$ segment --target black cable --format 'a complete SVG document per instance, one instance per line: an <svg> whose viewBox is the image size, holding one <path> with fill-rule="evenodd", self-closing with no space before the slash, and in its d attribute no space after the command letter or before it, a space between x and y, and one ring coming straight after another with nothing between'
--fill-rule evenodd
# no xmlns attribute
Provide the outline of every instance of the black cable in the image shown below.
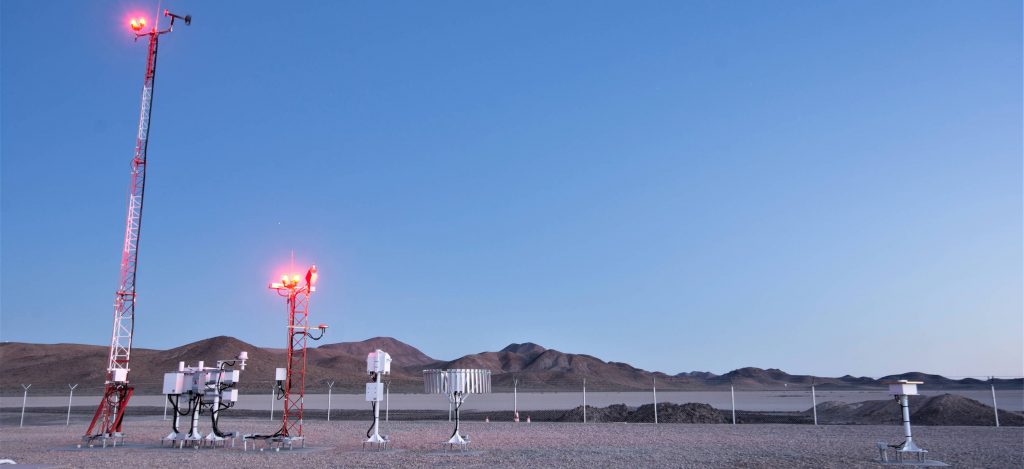
<svg viewBox="0 0 1024 469"><path fill-rule="evenodd" d="M250 435L249 438L254 439L269 439L278 437L283 435L284 431L283 425L278 431L273 434L269 435Z"/></svg>
<svg viewBox="0 0 1024 469"><path fill-rule="evenodd" d="M172 395L168 395L167 398L172 407L173 412L176 414L174 419L172 419L172 427L174 434L180 433L177 427L177 421L178 405L176 401L172 399Z"/></svg>
<svg viewBox="0 0 1024 469"><path fill-rule="evenodd" d="M211 418L212 422L212 428L213 432L217 437L224 438L225 436L220 430L218 426L218 413L214 412Z"/></svg>
<svg viewBox="0 0 1024 469"><path fill-rule="evenodd" d="M225 434L220 430L218 425L219 419L219 411L228 407L226 406L220 405L218 409L212 411L211 419L212 423L212 429L215 435L221 438L225 438Z"/></svg>
<svg viewBox="0 0 1024 469"><path fill-rule="evenodd" d="M458 433L460 419L459 421L459 410L461 406L462 402L460 401L456 404L455 409L455 429L453 430L453 434L449 437L451 438L455 437Z"/></svg>
<svg viewBox="0 0 1024 469"><path fill-rule="evenodd" d="M219 405L217 410L213 411L213 415L210 417L213 422L213 433L218 436L222 438L227 434L221 431L218 425L220 421L220 411L232 408L220 400Z"/></svg>
<svg viewBox="0 0 1024 469"><path fill-rule="evenodd" d="M376 418L374 418L371 423L371 427L367 430L366 434L367 438L371 438L371 433L376 423ZM375 401L371 401L371 410L374 414L376 412L376 408L377 402Z"/></svg>
<svg viewBox="0 0 1024 469"><path fill-rule="evenodd" d="M195 434L194 433L195 428L194 427L196 418L190 418L190 428L189 435ZM197 396L197 397L193 399L201 399L201 398ZM190 399L190 407L192 407L191 403L192 399Z"/></svg>
<svg viewBox="0 0 1024 469"><path fill-rule="evenodd" d="M180 409L180 404L177 402L175 402L175 410L178 411L179 415L183 416L187 416L192 414L193 410L193 403L194 399L190 398L189 401L189 405L188 409L184 412L181 412L177 409ZM179 397L180 400L180 394L178 397Z"/></svg>

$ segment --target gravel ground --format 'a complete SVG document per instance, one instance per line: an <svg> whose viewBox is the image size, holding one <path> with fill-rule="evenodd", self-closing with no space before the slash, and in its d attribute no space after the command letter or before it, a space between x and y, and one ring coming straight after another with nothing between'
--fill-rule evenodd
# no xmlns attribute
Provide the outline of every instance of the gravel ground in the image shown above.
<svg viewBox="0 0 1024 469"><path fill-rule="evenodd" d="M390 422L384 427L394 443L394 449L382 452L361 450L361 437L366 431L367 421L313 422L306 425L307 449L281 452L242 451L240 442L237 448L170 449L156 444L170 430L168 422L157 420L138 420L125 423L130 436L127 447L75 449L83 428L48 425L0 428L0 459L11 458L21 464L36 464L60 467L219 467L272 468L285 467L580 467L786 467L878 467L875 441L899 441L899 426L718 425L712 424L532 423L488 422L466 422L461 429L474 440L468 452L441 452L439 442L449 435L453 426L447 422L422 421ZM1024 428L962 427L921 427L915 427L915 441L932 451L930 457L957 467L1024 468ZM273 432L274 424L268 421L223 418L222 428L247 432Z"/></svg>

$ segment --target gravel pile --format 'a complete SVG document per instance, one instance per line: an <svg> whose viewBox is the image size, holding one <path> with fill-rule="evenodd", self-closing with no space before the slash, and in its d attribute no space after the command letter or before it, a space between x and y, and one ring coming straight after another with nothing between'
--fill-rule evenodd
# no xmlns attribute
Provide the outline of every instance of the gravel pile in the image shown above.
<svg viewBox="0 0 1024 469"><path fill-rule="evenodd" d="M994 416L993 408L978 401L961 396L948 394L943 394L929 399L922 403L912 414L912 422L924 425L973 425L984 426L993 424ZM1015 426L1024 426L1024 414L999 410L1000 425Z"/></svg>
<svg viewBox="0 0 1024 469"><path fill-rule="evenodd" d="M665 402L658 404L658 421L662 423L726 423L725 416L718 410L707 404L697 403L677 404ZM587 422L611 422L650 423L654 421L654 404L646 404L634 409L622 404L617 404L602 408L587 406ZM558 422L583 422L583 407L579 406L554 419Z"/></svg>
<svg viewBox="0 0 1024 469"><path fill-rule="evenodd" d="M130 438L128 447L76 449L83 426L0 427L0 459L11 458L21 464L40 464L61 467L213 467L217 468L344 467L557 467L574 468L615 467L711 467L778 468L878 467L875 441L895 442L901 440L899 426L715 425L687 425L550 423L466 422L461 429L474 441L467 452L442 452L439 444L453 429L448 422L390 422L383 427L393 440L395 449L383 452L362 450L360 442L366 430L364 422L312 422L305 425L308 449L292 451L242 451L240 443L237 448L172 449L156 444L169 430L169 421L135 420L124 424ZM914 440L930 451L930 457L958 467L1024 467L1024 428L916 426ZM267 420L223 419L223 429L262 433L274 431L276 424Z"/></svg>
<svg viewBox="0 0 1024 469"><path fill-rule="evenodd" d="M616 404L606 407L598 407L586 406L586 422L626 422L633 411L624 404ZM558 422L583 422L583 406L579 406L566 412L554 420Z"/></svg>
<svg viewBox="0 0 1024 469"><path fill-rule="evenodd" d="M721 424L728 423L723 413L707 404L697 403L689 403L681 405L670 403L659 403L657 409L658 423L692 423ZM637 408L630 417L630 422L641 422L654 423L654 404L647 404Z"/></svg>

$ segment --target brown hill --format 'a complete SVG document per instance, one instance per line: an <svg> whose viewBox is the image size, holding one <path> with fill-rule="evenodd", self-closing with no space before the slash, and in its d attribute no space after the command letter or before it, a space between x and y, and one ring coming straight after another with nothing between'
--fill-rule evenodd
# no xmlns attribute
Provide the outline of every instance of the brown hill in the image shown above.
<svg viewBox="0 0 1024 469"><path fill-rule="evenodd" d="M623 363L603 361L590 355L565 353L554 349L548 349L533 343L511 344L498 352L484 352L472 355L467 355L455 360L441 364L441 368L484 368L492 370L492 382L495 387L511 388L515 379L521 389L545 390L578 389L586 378L588 389L597 390L624 389L646 389L654 374ZM663 374L658 374L659 378L673 379Z"/></svg>
<svg viewBox="0 0 1024 469"><path fill-rule="evenodd" d="M361 357L364 361L367 354L377 349L387 352L392 358L394 364L404 367L414 366L418 367L433 364L439 361L426 355L416 348L390 337L376 337L358 342L346 342L322 345L316 348L319 354L324 355L335 353Z"/></svg>
<svg viewBox="0 0 1024 469"><path fill-rule="evenodd" d="M604 361L591 355L566 353L531 343L511 344L496 352L483 352L448 361L436 360L412 346L389 337L375 337L364 341L328 344L308 349L306 387L323 393L327 382L334 381L338 391L359 391L366 380L365 355L378 348L387 351L394 359L391 378L392 390L399 392L420 392L422 388L422 370L429 368L483 368L492 370L493 388L498 391L511 390L514 380L522 390L562 391L579 389L585 379L589 390L647 390L656 378L659 390L689 390L728 389L731 385L741 389L806 389L813 383L821 388L870 389L884 388L882 381L864 377L827 378L789 374L777 369L743 368L721 375L704 372L681 373L673 376L639 369L625 363ZM69 382L83 385L75 393L101 393L108 347L91 345L2 343L0 347L0 392L7 394L21 393L20 383L33 384L32 393L65 393ZM239 351L246 350L250 357L240 385L243 392L267 392L271 388L275 368L285 366L285 349L259 347L231 337L219 336L163 351L137 348L133 350L131 380L140 393L160 393L163 373L176 370L180 360L191 366L200 360L213 367L217 360L232 359ZM988 382L970 379L952 380L936 375L906 373L883 378L920 378L933 388L987 388ZM994 380L997 388L1020 389L1024 384L1022 379Z"/></svg>
<svg viewBox="0 0 1024 469"><path fill-rule="evenodd" d="M500 351L503 352L509 352L524 356L535 357L548 349L534 343L528 342L526 343L514 343L507 346Z"/></svg>
<svg viewBox="0 0 1024 469"><path fill-rule="evenodd" d="M108 348L93 345L4 343L0 345L0 376L4 376L0 389L4 394L21 393L20 384L32 384L33 394L67 393L67 385L77 383L81 385L75 392L97 394L102 391ZM218 360L231 360L241 351L248 351L249 359L240 384L242 392L269 392L273 384L275 368L284 367L287 357L285 349L259 347L231 337L217 336L163 351L137 348L133 349L130 380L138 393L160 393L164 373L176 370L180 361L185 361L187 366L194 366L201 359L207 367L215 366ZM391 383L394 391L413 391L422 389L421 364L438 362L413 347L391 338L373 338L362 342L332 344L308 349L306 387L323 392L328 381L335 381L337 390L359 390L366 381L366 354L379 347L392 355L397 366L392 370Z"/></svg>
<svg viewBox="0 0 1024 469"><path fill-rule="evenodd" d="M938 387L942 387L948 389L953 389L974 388L987 386L988 382L972 378L967 378L959 380L955 380L944 377L940 375L921 373L922 372L907 372L902 374L885 376L879 379L879 381L888 381L902 379L916 381L923 381ZM996 380L998 388L999 382L1008 381L1012 382L1014 381L1019 382L1022 380Z"/></svg>

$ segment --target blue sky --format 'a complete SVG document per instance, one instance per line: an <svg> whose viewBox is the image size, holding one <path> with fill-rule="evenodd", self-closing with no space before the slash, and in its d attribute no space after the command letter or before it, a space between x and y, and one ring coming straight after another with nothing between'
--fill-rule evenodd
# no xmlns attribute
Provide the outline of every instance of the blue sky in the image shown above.
<svg viewBox="0 0 1024 469"><path fill-rule="evenodd" d="M284 304L265 287L295 252L296 264L318 263L322 282L313 302L312 321L329 323L329 342L390 335L443 359L525 341L671 373L694 370L721 372L744 366L777 367L793 373L878 375L916 370L957 376L1024 374L1022 243L1022 14L1020 1L459 2L175 2L162 5L195 18L161 40L139 270L136 347L167 348L214 335L231 335L261 346L284 347ZM125 24L131 13L155 11L154 3L4 0L0 5L0 179L2 183L0 335L4 341L108 343L123 232L125 198L146 46L132 41Z"/></svg>

